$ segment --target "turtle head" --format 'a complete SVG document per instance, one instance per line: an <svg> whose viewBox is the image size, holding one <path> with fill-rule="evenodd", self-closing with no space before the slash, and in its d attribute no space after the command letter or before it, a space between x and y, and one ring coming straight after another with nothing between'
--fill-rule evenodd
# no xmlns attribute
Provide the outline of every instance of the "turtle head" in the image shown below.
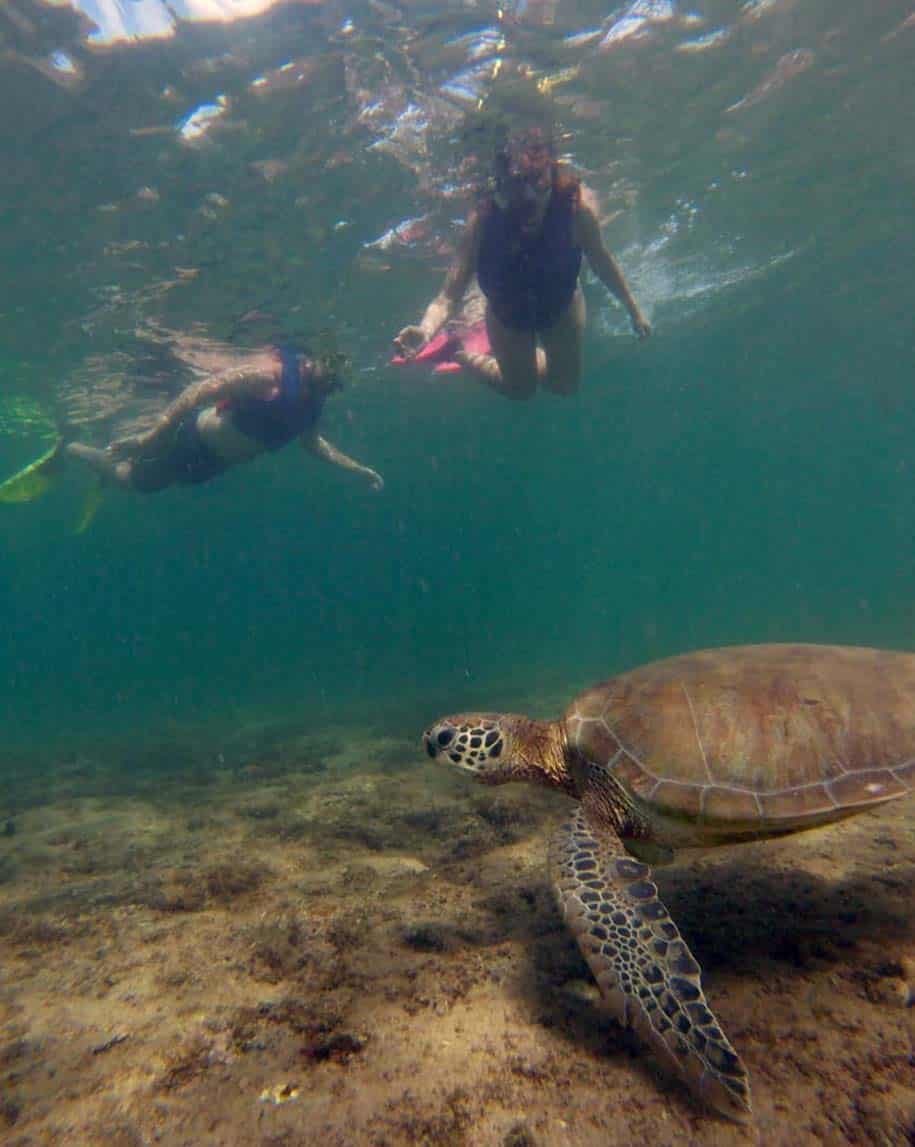
<svg viewBox="0 0 915 1147"><path fill-rule="evenodd" d="M564 787L566 772L560 726L554 722L539 722L516 714L461 714L438 719L423 735L424 746L429 757L447 763L472 774L483 783L500 784L517 780L530 780Z"/></svg>

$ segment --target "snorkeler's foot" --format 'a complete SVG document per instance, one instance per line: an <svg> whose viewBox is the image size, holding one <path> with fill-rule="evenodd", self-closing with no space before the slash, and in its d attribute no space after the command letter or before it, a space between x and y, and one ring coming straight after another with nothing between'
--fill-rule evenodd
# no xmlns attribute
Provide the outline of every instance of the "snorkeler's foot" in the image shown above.
<svg viewBox="0 0 915 1147"><path fill-rule="evenodd" d="M460 344L461 351L465 355L486 355L490 357L493 353L485 323L481 321L465 329L461 335Z"/></svg>
<svg viewBox="0 0 915 1147"><path fill-rule="evenodd" d="M496 369L488 334L485 323L481 321L456 332L453 345L449 347L449 356L442 359L434 369L435 374L449 373L466 368L479 372L481 368L485 374L491 369Z"/></svg>
<svg viewBox="0 0 915 1147"><path fill-rule="evenodd" d="M70 442L65 448L67 454L82 461L102 477L117 481L120 477L118 469L123 463L106 450L93 447L77 442Z"/></svg>

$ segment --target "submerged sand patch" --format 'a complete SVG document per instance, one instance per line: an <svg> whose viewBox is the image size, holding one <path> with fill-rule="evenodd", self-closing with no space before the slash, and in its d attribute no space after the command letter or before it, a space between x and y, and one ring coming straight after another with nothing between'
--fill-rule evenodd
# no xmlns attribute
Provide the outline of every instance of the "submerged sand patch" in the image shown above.
<svg viewBox="0 0 915 1147"><path fill-rule="evenodd" d="M565 799L520 786L485 790L428 764L411 741L379 740L349 728L318 739L290 728L250 730L227 754L162 743L128 775L121 762L80 759L53 773L3 777L0 828L0 1137L11 1144L347 1144L552 1145L805 1143L904 1144L915 1139L913 1032L915 825L911 800L809 835L689 858L656 874L663 895L703 966L707 995L751 1073L757 1128L739 1129L701 1111L602 1010L589 974L554 907L545 872L546 837L566 809Z"/></svg>

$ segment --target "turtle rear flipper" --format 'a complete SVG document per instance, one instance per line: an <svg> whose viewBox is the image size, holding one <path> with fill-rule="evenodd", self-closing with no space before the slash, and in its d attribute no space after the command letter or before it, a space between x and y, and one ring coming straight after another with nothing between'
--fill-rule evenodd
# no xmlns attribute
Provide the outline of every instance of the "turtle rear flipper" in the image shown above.
<svg viewBox="0 0 915 1147"><path fill-rule="evenodd" d="M601 823L599 816L589 817L586 803L557 831L551 852L551 871L562 912L606 999L621 1023L632 1027L668 1067L681 1077L702 1100L727 1117L745 1122L752 1114L746 1069L721 1030L703 995L699 968L657 894L648 866L628 856L619 838Z"/></svg>

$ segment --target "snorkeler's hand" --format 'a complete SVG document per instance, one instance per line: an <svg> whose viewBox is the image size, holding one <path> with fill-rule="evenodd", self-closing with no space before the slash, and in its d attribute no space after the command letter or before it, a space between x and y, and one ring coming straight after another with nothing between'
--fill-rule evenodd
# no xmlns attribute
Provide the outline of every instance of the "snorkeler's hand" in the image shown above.
<svg viewBox="0 0 915 1147"><path fill-rule="evenodd" d="M405 359L413 358L425 345L428 340L426 333L420 325L409 325L402 329L393 341L396 348Z"/></svg>
<svg viewBox="0 0 915 1147"><path fill-rule="evenodd" d="M382 476L377 472L373 470L367 470L367 475L371 489L377 492L384 490L384 481Z"/></svg>
<svg viewBox="0 0 915 1147"><path fill-rule="evenodd" d="M642 315L640 311L636 310L631 315L631 322L633 330L637 337L641 340L648 338L652 332L651 323Z"/></svg>

